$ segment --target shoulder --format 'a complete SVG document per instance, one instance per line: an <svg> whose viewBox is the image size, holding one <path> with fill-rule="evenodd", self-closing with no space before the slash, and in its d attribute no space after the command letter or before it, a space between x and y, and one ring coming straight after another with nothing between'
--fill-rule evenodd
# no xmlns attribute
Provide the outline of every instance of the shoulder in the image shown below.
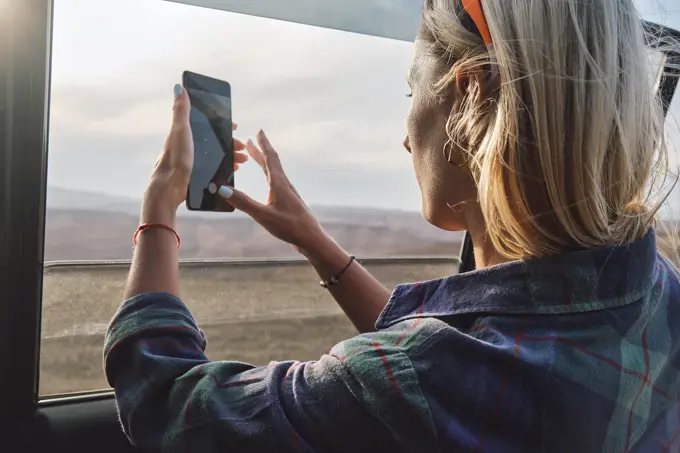
<svg viewBox="0 0 680 453"><path fill-rule="evenodd" d="M434 443L436 438L433 419L417 373L414 358L418 351L424 348L434 338L441 327L438 320L423 318L399 323L387 329L360 335L344 341L335 346L329 353L342 364L345 371L347 384L358 399L363 401L368 410L394 430L403 430L404 437L416 433L429 433L429 439ZM417 442L425 441L421 435ZM410 443L407 439L403 439L406 443Z"/></svg>
<svg viewBox="0 0 680 453"><path fill-rule="evenodd" d="M402 359L405 366L410 362L410 358L417 355L443 333L448 326L443 322L434 318L423 318L410 319L396 323L387 328L357 336L339 343L332 349L331 354L347 364L353 366L360 366L364 363L387 358Z"/></svg>

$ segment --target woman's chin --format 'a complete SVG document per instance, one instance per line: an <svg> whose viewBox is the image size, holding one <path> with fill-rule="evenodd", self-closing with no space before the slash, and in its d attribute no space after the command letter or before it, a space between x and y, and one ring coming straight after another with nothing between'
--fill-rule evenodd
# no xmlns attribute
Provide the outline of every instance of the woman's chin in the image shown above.
<svg viewBox="0 0 680 453"><path fill-rule="evenodd" d="M424 202L421 206L421 214L426 221L432 225L442 230L449 231L464 231L467 229L465 223L462 213L456 213L447 207L444 209L435 209Z"/></svg>

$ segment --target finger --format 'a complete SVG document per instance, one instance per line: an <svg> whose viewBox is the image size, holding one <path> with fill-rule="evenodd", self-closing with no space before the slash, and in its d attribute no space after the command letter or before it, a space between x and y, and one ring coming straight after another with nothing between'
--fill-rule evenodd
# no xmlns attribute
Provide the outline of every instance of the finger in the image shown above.
<svg viewBox="0 0 680 453"><path fill-rule="evenodd" d="M236 123L232 122L232 131L235 131L238 127L238 125Z"/></svg>
<svg viewBox="0 0 680 453"><path fill-rule="evenodd" d="M221 186L218 191L218 194L223 198L231 205L235 208L247 214L256 221L263 218L267 211L268 207L265 205L253 199L244 193L228 186Z"/></svg>
<svg viewBox="0 0 680 453"><path fill-rule="evenodd" d="M263 169L266 173L265 158L261 150L254 144L250 138L246 144L246 149L248 153Z"/></svg>
<svg viewBox="0 0 680 453"><path fill-rule="evenodd" d="M260 130L257 135L257 139L261 149L264 156L265 164L266 167L270 173L276 173L281 175L285 175L278 154L271 144L269 140L265 135L264 131Z"/></svg>
<svg viewBox="0 0 680 453"><path fill-rule="evenodd" d="M291 184L289 184L289 186L295 195L301 200L302 200L302 198L296 188Z"/></svg>
<svg viewBox="0 0 680 453"><path fill-rule="evenodd" d="M189 124L190 102L187 91L179 83L174 86L173 120L173 126L188 126Z"/></svg>
<svg viewBox="0 0 680 453"><path fill-rule="evenodd" d="M235 151L241 151L246 149L246 145L244 143L237 139L233 139L233 147Z"/></svg>
<svg viewBox="0 0 680 453"><path fill-rule="evenodd" d="M236 164L244 163L247 161L249 156L247 154L240 152L235 152L234 155L234 160Z"/></svg>

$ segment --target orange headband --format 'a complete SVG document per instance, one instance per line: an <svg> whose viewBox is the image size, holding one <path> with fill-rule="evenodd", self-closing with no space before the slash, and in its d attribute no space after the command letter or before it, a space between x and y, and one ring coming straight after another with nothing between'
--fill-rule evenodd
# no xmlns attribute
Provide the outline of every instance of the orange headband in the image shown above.
<svg viewBox="0 0 680 453"><path fill-rule="evenodd" d="M488 46L492 44L492 41L488 26L482 9L481 0L462 0L462 5L474 23L482 37L484 44Z"/></svg>

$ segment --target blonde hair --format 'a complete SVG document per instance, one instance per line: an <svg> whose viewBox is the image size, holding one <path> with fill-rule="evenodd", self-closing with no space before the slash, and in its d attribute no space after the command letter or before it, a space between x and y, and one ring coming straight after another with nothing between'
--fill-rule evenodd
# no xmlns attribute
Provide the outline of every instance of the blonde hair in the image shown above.
<svg viewBox="0 0 680 453"><path fill-rule="evenodd" d="M441 91L451 88L461 72L482 71L497 75L488 79L491 90L483 94L479 85L467 91L460 107L451 113L446 129L453 144L464 153L478 188L478 198L490 240L499 253L509 259L546 256L570 250L629 243L643 236L654 222L654 217L665 198L663 194L668 168L662 105L655 93L642 23L632 0L481 0L494 46L488 50L478 33L462 24L461 0L426 0L423 19L445 74L435 88Z"/></svg>

